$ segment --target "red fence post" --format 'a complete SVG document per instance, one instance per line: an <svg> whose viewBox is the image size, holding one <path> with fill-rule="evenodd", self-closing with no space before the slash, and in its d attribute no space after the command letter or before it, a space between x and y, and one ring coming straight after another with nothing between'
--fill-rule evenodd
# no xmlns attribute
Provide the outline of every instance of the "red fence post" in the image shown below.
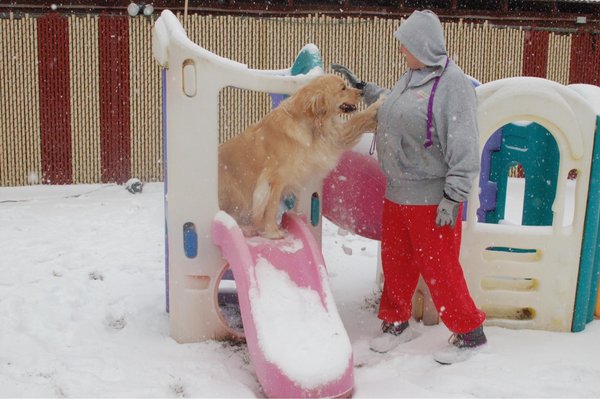
<svg viewBox="0 0 600 399"><path fill-rule="evenodd" d="M572 35L571 42L570 67L569 72L569 84L580 83L584 83L598 85L600 82L599 78L600 76L599 66L600 60L600 50L598 47L600 44L597 39L597 35L593 35L589 33L578 33Z"/></svg>
<svg viewBox="0 0 600 399"><path fill-rule="evenodd" d="M99 20L99 44L100 124L101 146L101 182L113 182L122 183L131 177L131 143L130 120L130 90L129 55L129 18L101 16Z"/></svg>
<svg viewBox="0 0 600 399"><path fill-rule="evenodd" d="M69 40L68 19L57 14L49 14L38 19L38 54L40 122L42 180L43 184L71 184L73 180L72 173L71 122L71 114L69 53Z"/></svg>
<svg viewBox="0 0 600 399"><path fill-rule="evenodd" d="M529 31L525 33L525 39L523 45L523 57L522 76L527 76L545 78L547 77L549 32L545 31Z"/></svg>

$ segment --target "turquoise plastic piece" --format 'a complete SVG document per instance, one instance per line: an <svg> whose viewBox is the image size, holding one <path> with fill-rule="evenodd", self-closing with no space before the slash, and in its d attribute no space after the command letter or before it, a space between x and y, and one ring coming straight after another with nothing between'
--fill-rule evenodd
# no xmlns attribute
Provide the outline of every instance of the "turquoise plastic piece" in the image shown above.
<svg viewBox="0 0 600 399"><path fill-rule="evenodd" d="M290 71L291 76L294 76L303 74L307 74L315 68L323 68L323 62L318 48L312 44L308 44L303 47L298 54L294 63ZM282 100L283 101L288 95L271 93L272 103L272 108L276 108Z"/></svg>
<svg viewBox="0 0 600 399"><path fill-rule="evenodd" d="M291 69L291 75L294 76L302 74L307 74L316 67L323 68L323 64L320 53L317 47L310 44L303 47L300 51Z"/></svg>
<svg viewBox="0 0 600 399"><path fill-rule="evenodd" d="M316 226L319 224L320 218L320 201L319 197L317 193L313 193L312 197L311 198L311 222L312 226Z"/></svg>
<svg viewBox="0 0 600 399"><path fill-rule="evenodd" d="M497 183L497 195L496 208L486 212L486 223L497 223L505 217L507 186L509 169L519 164L523 167L526 181L522 220L522 225L537 226L546 226L552 224L553 217L552 206L556 193L559 163L559 152L557 144L553 136L543 127L535 122L527 125L511 124L505 125L502 129L502 139L499 151L495 151L491 154L490 181Z"/></svg>
<svg viewBox="0 0 600 399"><path fill-rule="evenodd" d="M296 196L292 193L284 197L283 202L285 210L290 210L294 208L296 204Z"/></svg>
<svg viewBox="0 0 600 399"><path fill-rule="evenodd" d="M600 123L600 117L597 117L594 148L590 177L589 191L586 212L585 222L577 289L572 326L572 332L582 331L587 323L593 321L598 288L600 272L600 245L599 241L600 233Z"/></svg>

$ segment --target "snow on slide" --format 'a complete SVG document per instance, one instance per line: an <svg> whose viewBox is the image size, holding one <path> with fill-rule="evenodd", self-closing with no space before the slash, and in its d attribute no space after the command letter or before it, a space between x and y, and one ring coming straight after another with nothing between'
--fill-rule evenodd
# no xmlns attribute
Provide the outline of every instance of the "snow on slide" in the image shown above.
<svg viewBox="0 0 600 399"><path fill-rule="evenodd" d="M353 388L353 363L351 343L337 311L328 283L324 260L318 245L305 222L297 215L285 213L282 222L289 235L281 240L270 240L258 237L246 238L233 218L221 210L215 217L212 226L213 240L229 263L235 278L245 335L252 362L259 381L268 397L326 397L349 396Z"/></svg>

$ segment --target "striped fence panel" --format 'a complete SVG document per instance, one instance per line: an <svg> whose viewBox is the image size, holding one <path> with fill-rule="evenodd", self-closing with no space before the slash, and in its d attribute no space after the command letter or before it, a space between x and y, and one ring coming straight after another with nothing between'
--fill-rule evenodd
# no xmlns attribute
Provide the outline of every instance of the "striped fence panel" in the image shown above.
<svg viewBox="0 0 600 399"><path fill-rule="evenodd" d="M550 33L548 41L548 57L546 78L563 84L569 84L569 76L571 53L571 44L572 36L562 34Z"/></svg>
<svg viewBox="0 0 600 399"><path fill-rule="evenodd" d="M100 90L98 26L98 19L88 16L84 18L71 18L69 26L69 39L71 86L71 126L72 136L73 183L101 183L100 113Z"/></svg>
<svg viewBox="0 0 600 399"><path fill-rule="evenodd" d="M130 150L131 162L131 175L146 181L161 180L163 171L162 148L162 109L160 67L153 58L152 51L151 24L143 18L130 19L129 28L129 37L136 40L129 40L130 112L131 146Z"/></svg>
<svg viewBox="0 0 600 399"><path fill-rule="evenodd" d="M151 40L152 19L103 16L64 16L50 14L38 18L0 19L0 186L15 186L40 183L53 184L120 182L136 176L146 182L163 180L162 139L162 106L160 69L152 57ZM290 67L299 51L306 43L313 43L320 48L326 71L330 63L344 63L363 79L390 87L406 67L399 54L399 47L392 34L401 21L392 19L335 18L320 16L297 18L255 18L236 16L188 15L182 23L191 39L211 51L257 69L281 69ZM600 83L600 46L596 43L598 35L588 33L572 34L454 22L444 24L449 54L465 72L483 83L511 76L538 76L564 83ZM225 88L220 95L220 142L229 139L269 111L272 101L267 93L253 93L233 88Z"/></svg>
<svg viewBox="0 0 600 399"><path fill-rule="evenodd" d="M40 111L39 96L37 21L32 18L8 20L0 18L0 186L17 186L40 183L41 165Z"/></svg>

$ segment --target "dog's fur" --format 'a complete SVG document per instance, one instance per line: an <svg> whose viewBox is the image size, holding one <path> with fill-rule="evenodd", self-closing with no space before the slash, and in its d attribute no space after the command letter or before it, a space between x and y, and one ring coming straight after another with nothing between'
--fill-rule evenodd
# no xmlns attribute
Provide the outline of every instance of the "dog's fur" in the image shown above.
<svg viewBox="0 0 600 399"><path fill-rule="evenodd" d="M299 191L309 180L324 178L336 165L343 152L356 145L362 133L376 130L376 113L380 103L376 103L346 120L341 115L355 111L362 94L359 90L346 86L343 79L335 75L324 75L313 79L258 122L250 126L243 133L219 146L219 207L235 218L246 235L259 234L268 238L280 238L284 236L277 223L277 216L282 196Z"/></svg>

